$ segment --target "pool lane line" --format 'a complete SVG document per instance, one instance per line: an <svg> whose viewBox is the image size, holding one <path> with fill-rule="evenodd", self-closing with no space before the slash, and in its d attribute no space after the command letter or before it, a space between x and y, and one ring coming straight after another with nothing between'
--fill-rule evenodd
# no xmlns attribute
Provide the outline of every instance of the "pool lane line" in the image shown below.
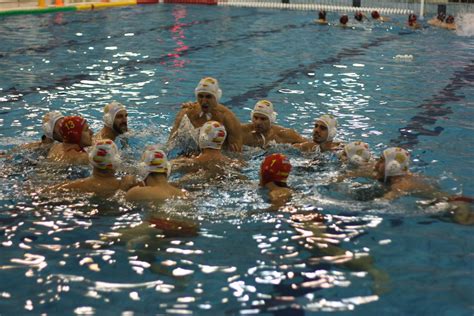
<svg viewBox="0 0 474 316"><path fill-rule="evenodd" d="M16 89L16 87L11 87L4 90L0 90L0 103L5 102L16 102L22 100L24 96L41 91L49 91L61 87L65 88L84 80L93 80L97 79L97 75L81 74L71 76L66 76L57 80L52 84L44 86L31 87L21 90ZM309 25L312 23L304 23L300 25L289 25L289 27L280 27L276 29L264 31L255 31L253 35L245 34L237 38L232 39L220 40L216 43L203 45L184 51L179 52L180 58L194 52L204 49L218 47L228 42L232 43L238 40L243 40L259 36L265 36L276 33L281 32L286 29L293 29ZM171 57L167 54L154 58L149 58L139 61L135 61L133 60L118 66L112 70L120 70L137 71L137 66L149 64L153 65L168 61L175 57Z"/></svg>
<svg viewBox="0 0 474 316"><path fill-rule="evenodd" d="M422 104L416 107L423 110L412 117L407 125L399 129L400 135L395 139L390 140L391 144L408 149L413 147L419 143L418 136L439 136L445 128L437 126L432 129L427 128L437 123L438 118L454 113L447 103L460 101L464 99L465 95L456 95L456 92L464 87L474 85L474 60L471 60L470 63L460 70L454 72L448 84L435 95L431 99L425 100Z"/></svg>
<svg viewBox="0 0 474 316"><path fill-rule="evenodd" d="M30 52L45 53L59 47L70 47L76 45L91 45L106 40L115 39L123 37L123 32L117 35L106 36L101 38L95 38L88 41L82 42L75 40L70 40L63 42L56 42L52 44L34 47L21 48L11 52L0 53L0 58L6 58L19 55L23 55ZM169 30L175 27L175 25L169 25L165 26L155 27L145 30L134 32L134 36L139 36L143 34L163 30ZM203 19L205 20L193 21L181 25L182 28L187 28L191 27L195 25L203 25L211 23L216 21L220 19ZM232 16L232 20L233 19L241 18L251 16L254 14L245 14L243 15ZM80 21L83 23L88 23L88 21Z"/></svg>
<svg viewBox="0 0 474 316"><path fill-rule="evenodd" d="M137 5L138 0L127 0L125 1L114 2L106 3L94 3L84 4L65 6L60 6L43 8L37 7L39 8L20 9L0 11L0 17L3 16L24 15L27 14L42 14L62 12L80 11L87 10L92 10L113 7L128 6Z"/></svg>
<svg viewBox="0 0 474 316"><path fill-rule="evenodd" d="M302 74L307 75L308 72L313 72L317 69L323 66L340 62L343 58L360 56L364 55L369 48L380 46L384 43L398 38L398 36L392 35L379 37L357 47L342 49L337 55L329 57L320 61L315 62L303 67L300 67L286 70L280 73L279 78L277 80L265 85L261 85L240 95L232 97L226 104L230 107L242 106L250 99L263 99L268 97L270 91L276 88L284 82L291 78L295 78Z"/></svg>

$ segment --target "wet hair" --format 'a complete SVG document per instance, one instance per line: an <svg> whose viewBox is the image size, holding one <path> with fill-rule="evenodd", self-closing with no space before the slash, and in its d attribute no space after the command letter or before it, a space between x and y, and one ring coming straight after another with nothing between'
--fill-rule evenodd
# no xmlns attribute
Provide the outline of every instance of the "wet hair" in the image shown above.
<svg viewBox="0 0 474 316"><path fill-rule="evenodd" d="M344 25L347 24L348 20L349 20L347 15L342 15L340 18L340 23Z"/></svg>
<svg viewBox="0 0 474 316"><path fill-rule="evenodd" d="M319 11L318 15L320 20L325 20L326 18L326 11L322 10L320 11Z"/></svg>
<svg viewBox="0 0 474 316"><path fill-rule="evenodd" d="M378 11L373 11L372 10L371 15L373 19L379 19L380 17L380 13L379 15Z"/></svg>
<svg viewBox="0 0 474 316"><path fill-rule="evenodd" d="M437 15L437 19L442 22L444 21L446 17L445 13L441 12Z"/></svg>
<svg viewBox="0 0 474 316"><path fill-rule="evenodd" d="M287 183L283 182L276 182L276 181L273 183L279 187L288 188L288 187Z"/></svg>
<svg viewBox="0 0 474 316"><path fill-rule="evenodd" d="M363 17L363 14L359 11L355 13L354 18L358 21L362 21Z"/></svg>
<svg viewBox="0 0 474 316"><path fill-rule="evenodd" d="M454 17L452 15L448 15L450 16L446 17L445 23L449 24L453 24L454 22Z"/></svg>
<svg viewBox="0 0 474 316"><path fill-rule="evenodd" d="M410 14L408 17L408 22L411 23L416 22L417 18L418 17L414 14Z"/></svg>

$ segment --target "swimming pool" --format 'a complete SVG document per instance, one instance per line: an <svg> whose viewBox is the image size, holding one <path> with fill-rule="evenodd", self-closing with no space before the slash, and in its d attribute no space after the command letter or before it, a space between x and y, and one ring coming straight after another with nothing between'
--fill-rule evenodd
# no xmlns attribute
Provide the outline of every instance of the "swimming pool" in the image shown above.
<svg viewBox="0 0 474 316"><path fill-rule="evenodd" d="M289 183L299 191L293 205L303 212L321 211L326 217L326 237L340 250L374 258L369 270L359 270L335 262L289 219L291 208L277 213L265 211L268 206L257 187L257 168L266 152L252 149L243 153L250 165L244 170L250 181L228 182L195 190L193 206L167 204L164 211L177 212L201 223L200 236L193 238L146 239L133 234L125 244L104 239L117 229L140 223L148 211L126 205L120 197L106 202L85 197L43 199L29 193L51 181L51 169L33 156L2 160L0 313L95 314L313 314L332 311L350 311L361 315L438 314L467 315L473 313L473 229L433 218L433 209L419 207L415 198L407 197L391 203L366 201L346 184L328 184L339 166L333 157L304 155L282 145L268 151L288 153L295 167ZM393 17L394 24L365 23L353 30L312 24L315 13L201 6L159 5L151 6L2 19L0 56L1 150L39 138L41 116L51 109L84 115L96 131L101 127L102 105L115 98L128 106L132 131L124 154L129 160L137 159L145 144L165 142L181 102L193 99L193 90L200 78L209 75L220 79L224 101L244 123L249 117L250 109L260 97L274 101L279 124L293 128L309 138L315 117L327 112L338 116L340 140L365 140L378 153L387 146L401 143L412 149L413 169L439 179L444 191L473 196L472 180L474 162L473 135L473 39L430 27L413 33L402 28L405 17ZM402 61L392 58L400 54L413 54L413 61ZM72 172L62 170L54 175L62 179ZM337 14L329 14L329 21L337 22Z"/></svg>

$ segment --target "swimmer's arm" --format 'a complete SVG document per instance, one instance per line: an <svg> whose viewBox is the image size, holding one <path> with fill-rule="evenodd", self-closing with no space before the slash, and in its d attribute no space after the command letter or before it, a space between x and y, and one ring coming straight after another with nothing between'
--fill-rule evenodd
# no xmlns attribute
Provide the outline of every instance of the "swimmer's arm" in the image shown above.
<svg viewBox="0 0 474 316"><path fill-rule="evenodd" d="M303 152L308 152L313 151L313 150L317 145L315 143L308 141L304 141L306 142L295 144L294 143L293 147L298 149L302 151Z"/></svg>
<svg viewBox="0 0 474 316"><path fill-rule="evenodd" d="M224 124L227 130L227 141L229 145L229 150L236 152L242 152L242 134L241 125L234 113L229 110L224 113Z"/></svg>
<svg viewBox="0 0 474 316"><path fill-rule="evenodd" d="M196 170L196 165L193 161L192 159L186 158L178 158L176 159L170 161L170 162L172 166L172 171L174 172L178 172L187 173Z"/></svg>
<svg viewBox="0 0 474 316"><path fill-rule="evenodd" d="M280 133L280 137L283 138L285 143L296 144L307 142L308 141L294 130L289 128L284 128Z"/></svg>
<svg viewBox="0 0 474 316"><path fill-rule="evenodd" d="M70 152L73 156L73 163L81 165L89 165L89 158L87 153L85 152L77 152L72 154L71 152Z"/></svg>

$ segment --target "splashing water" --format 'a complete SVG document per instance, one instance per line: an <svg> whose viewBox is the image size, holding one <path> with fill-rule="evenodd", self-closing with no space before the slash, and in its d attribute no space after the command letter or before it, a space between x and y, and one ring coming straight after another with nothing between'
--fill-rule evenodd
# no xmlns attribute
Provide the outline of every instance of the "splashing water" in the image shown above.
<svg viewBox="0 0 474 316"><path fill-rule="evenodd" d="M457 35L462 36L467 36L469 37L474 36L474 13L461 13L460 15L456 17L457 30L456 31Z"/></svg>

